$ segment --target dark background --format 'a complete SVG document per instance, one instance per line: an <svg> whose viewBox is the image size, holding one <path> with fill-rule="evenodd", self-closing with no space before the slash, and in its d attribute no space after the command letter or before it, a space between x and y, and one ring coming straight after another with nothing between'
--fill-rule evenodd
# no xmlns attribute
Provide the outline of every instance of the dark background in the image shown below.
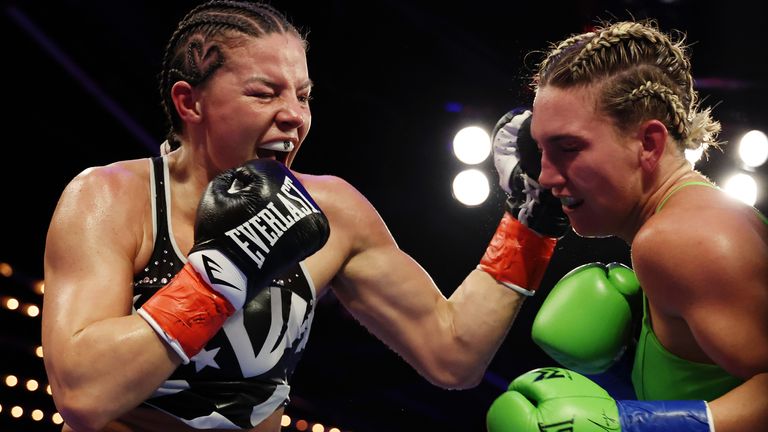
<svg viewBox="0 0 768 432"><path fill-rule="evenodd" d="M527 83L539 56L527 54L608 18L656 18L663 29L687 32L697 87L723 125L722 140L733 141L749 129L768 130L765 102L768 91L766 5L756 1L638 1L500 2L485 0L442 2L394 0L325 0L321 1L272 1L301 28L308 30L310 74L314 82L313 127L293 167L302 172L340 175L360 190L376 206L401 246L427 269L447 297L480 259L501 214L502 197L497 191L485 205L466 209L451 197L450 180L463 167L451 155L452 136L463 126L474 124L490 128L505 111L533 100ZM154 155L166 131L156 85L163 49L178 21L197 1L0 1L2 125L3 143L0 260L13 266L14 275L2 277L0 296L12 295L40 305L41 298L30 293L29 285L42 278L42 256L47 225L60 193L71 178L89 166ZM481 384L473 390L449 391L431 386L341 309L331 294L321 299L307 351L293 378L293 399L287 414L354 431L414 430L483 431L485 410L510 379L534 367L553 364L529 339L530 325L538 306L556 280L578 264L595 261L628 263L628 247L617 239L579 239L571 234L560 242L539 294L527 302ZM39 345L39 318L29 319L0 307L1 377L9 373L46 382L41 360L30 355L31 347ZM0 384L0 430L54 430L48 418L54 408L48 396ZM718 182L726 168L736 169L735 152L727 147L724 153L715 152L699 168ZM34 423L27 416L12 421L8 409L15 404L44 409L46 420ZM444 109L448 103L459 104L459 113ZM764 187L766 168L755 173ZM756 206L766 212L765 197ZM493 172L489 160L482 167Z"/></svg>

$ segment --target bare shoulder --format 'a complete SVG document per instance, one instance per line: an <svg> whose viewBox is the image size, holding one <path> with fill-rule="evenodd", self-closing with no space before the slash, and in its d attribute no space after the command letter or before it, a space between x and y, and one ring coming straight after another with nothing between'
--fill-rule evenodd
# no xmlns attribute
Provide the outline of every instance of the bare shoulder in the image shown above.
<svg viewBox="0 0 768 432"><path fill-rule="evenodd" d="M351 184L340 177L329 175L317 175L297 174L298 178L307 189L312 197L329 218L342 220L346 223L368 223L375 219L379 219L378 213L365 196Z"/></svg>
<svg viewBox="0 0 768 432"><path fill-rule="evenodd" d="M719 191L708 189L705 194L692 194L684 199L675 200L648 220L638 233L632 243L632 254L633 266L650 297L663 291L666 298L683 302L691 296L702 296L749 286L748 278L762 279L764 284L768 257L765 226L757 217L754 210L729 198ZM711 286L721 286L724 290L712 290Z"/></svg>
<svg viewBox="0 0 768 432"><path fill-rule="evenodd" d="M315 175L295 173L297 177L317 202L328 200L333 201L333 196L338 196L343 199L353 199L357 196L363 198L359 191L348 182L340 177L332 175Z"/></svg>
<svg viewBox="0 0 768 432"><path fill-rule="evenodd" d="M395 241L385 223L378 212L364 195L350 183L340 177L325 175L320 176L306 175L298 175L299 179L327 217L331 226L330 235L326 252L332 251L335 264L331 267L341 268L343 262L347 262L353 258L366 255L365 252L386 250L391 251L397 249Z"/></svg>
<svg viewBox="0 0 768 432"><path fill-rule="evenodd" d="M149 165L146 159L133 160L116 162L108 165L87 168L81 172L67 185L62 196L64 198L71 196L78 197L86 194L90 198L95 198L103 195L108 200L113 194L130 193L140 188L147 189L149 182Z"/></svg>
<svg viewBox="0 0 768 432"><path fill-rule="evenodd" d="M135 222L142 220L149 204L149 163L146 159L119 162L86 169L73 178L65 188L58 202L51 224L49 235L54 241L58 236L66 239L75 234L80 235L112 233L110 237L119 237L118 233L127 234L131 225L143 231L142 225Z"/></svg>

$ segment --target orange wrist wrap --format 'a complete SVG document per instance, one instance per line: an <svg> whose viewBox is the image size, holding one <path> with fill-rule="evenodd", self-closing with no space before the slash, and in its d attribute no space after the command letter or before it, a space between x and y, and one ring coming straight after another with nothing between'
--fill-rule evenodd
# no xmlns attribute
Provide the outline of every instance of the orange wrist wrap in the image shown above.
<svg viewBox="0 0 768 432"><path fill-rule="evenodd" d="M235 309L228 300L212 289L208 285L188 262L173 279L145 302L141 308L152 318L170 340L178 342L185 354L190 358L199 352L223 325L226 319L234 313Z"/></svg>
<svg viewBox="0 0 768 432"><path fill-rule="evenodd" d="M529 228L525 226L506 211L489 245L478 266L479 269L489 274L502 284L509 286L510 284L531 292L538 288L554 250L557 239L539 235Z"/></svg>

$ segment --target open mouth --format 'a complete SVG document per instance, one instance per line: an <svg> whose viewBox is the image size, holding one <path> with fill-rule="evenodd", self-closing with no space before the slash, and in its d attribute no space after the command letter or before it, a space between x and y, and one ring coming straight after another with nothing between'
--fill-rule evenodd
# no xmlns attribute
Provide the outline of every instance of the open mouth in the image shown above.
<svg viewBox="0 0 768 432"><path fill-rule="evenodd" d="M273 159L283 163L286 161L289 154L295 147L291 141L287 140L278 141L270 142L260 146L257 150L257 155L259 159Z"/></svg>
<svg viewBox="0 0 768 432"><path fill-rule="evenodd" d="M577 208L582 205L584 201L580 199L577 199L573 197L559 197L562 206L567 209L572 210L576 209Z"/></svg>

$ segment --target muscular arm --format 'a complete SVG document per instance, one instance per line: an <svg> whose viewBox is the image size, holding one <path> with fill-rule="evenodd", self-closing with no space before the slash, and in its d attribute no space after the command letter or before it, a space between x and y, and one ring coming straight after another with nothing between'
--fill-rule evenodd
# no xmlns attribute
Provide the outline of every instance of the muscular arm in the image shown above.
<svg viewBox="0 0 768 432"><path fill-rule="evenodd" d="M146 179L139 179L123 167L110 166L87 171L79 176L67 187L60 200L49 228L45 254L45 273L46 291L43 308L42 335L46 368L56 404L68 424L78 430L94 430L141 403L174 369L179 361L143 319L131 313L133 264L143 233L137 219L143 214L136 210L136 206L148 204L142 197L148 195Z"/></svg>
<svg viewBox="0 0 768 432"><path fill-rule="evenodd" d="M661 342L673 353L695 361L716 363L731 374L744 379L745 383L712 402L710 408L718 432L758 429L768 422L768 257L764 227L750 224L728 212L714 211L698 215L700 222L687 228L678 225L674 228L659 226L653 240L641 239L633 249L633 260L652 307L653 326ZM701 226L718 227L711 230L701 230Z"/></svg>
<svg viewBox="0 0 768 432"><path fill-rule="evenodd" d="M522 296L498 283L486 273L473 270L447 300L423 268L399 248L375 210L366 199L350 186L337 179L338 184L334 189L334 199L329 204L321 203L332 224L330 246L347 252L347 258L333 283L338 298L360 322L401 356L427 379L437 385L448 388L466 388L477 384L504 338L522 303Z"/></svg>

